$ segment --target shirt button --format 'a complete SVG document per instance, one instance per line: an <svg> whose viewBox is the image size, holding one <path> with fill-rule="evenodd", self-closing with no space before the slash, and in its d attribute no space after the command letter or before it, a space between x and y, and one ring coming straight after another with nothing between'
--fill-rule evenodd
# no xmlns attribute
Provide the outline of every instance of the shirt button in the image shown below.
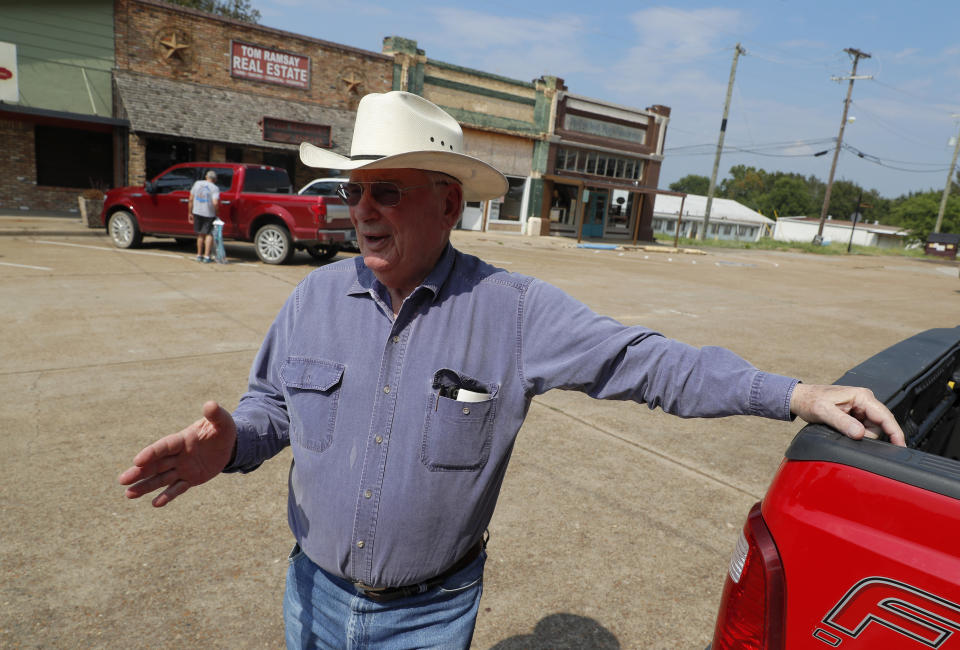
<svg viewBox="0 0 960 650"><path fill-rule="evenodd" d="M361 540L356 543L357 547L362 549L365 545L364 541Z"/></svg>
<svg viewBox="0 0 960 650"><path fill-rule="evenodd" d="M471 410L467 407L463 407L462 412L465 415L469 415L470 411Z"/></svg>
<svg viewBox="0 0 960 650"><path fill-rule="evenodd" d="M382 436L378 435L375 437L375 441L378 445L382 443L383 441L383 440Z"/></svg>
<svg viewBox="0 0 960 650"><path fill-rule="evenodd" d="M391 390L391 389L389 385L385 386L384 385L383 391L384 393L389 394Z"/></svg>
<svg viewBox="0 0 960 650"><path fill-rule="evenodd" d="M370 490L366 490L364 493L364 497L368 499L372 497L372 491Z"/></svg>
<svg viewBox="0 0 960 650"><path fill-rule="evenodd" d="M400 337L395 335L392 338L393 343L399 343L400 339Z"/></svg>

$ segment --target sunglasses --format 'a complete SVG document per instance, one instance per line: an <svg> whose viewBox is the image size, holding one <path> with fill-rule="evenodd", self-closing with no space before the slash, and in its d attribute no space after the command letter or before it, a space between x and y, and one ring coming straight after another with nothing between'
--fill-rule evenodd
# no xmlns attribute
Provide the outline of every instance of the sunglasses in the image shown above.
<svg viewBox="0 0 960 650"><path fill-rule="evenodd" d="M394 207L400 203L403 192L415 189L437 185L447 185L446 181L436 181L425 184L405 187L401 187L394 183L383 181L374 181L370 182L348 182L339 185L336 192L345 202L349 206L356 206L361 200L365 191L369 188L370 195L378 204L384 207Z"/></svg>

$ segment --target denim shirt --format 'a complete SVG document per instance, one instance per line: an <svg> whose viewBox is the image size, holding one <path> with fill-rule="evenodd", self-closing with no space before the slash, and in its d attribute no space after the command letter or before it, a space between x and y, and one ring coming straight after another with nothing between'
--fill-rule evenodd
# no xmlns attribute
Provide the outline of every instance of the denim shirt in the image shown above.
<svg viewBox="0 0 960 650"><path fill-rule="evenodd" d="M761 372L730 351L716 347L694 348L642 327L628 327L595 312L557 288L539 280L499 269L448 246L434 270L404 302L395 319L386 289L358 257L322 267L309 274L290 296L270 329L251 369L248 389L234 413L239 435L235 460L226 471L251 471L289 444L294 457L289 476L288 522L303 551L318 565L334 575L380 587L413 584L442 572L479 540L490 521L515 440L533 397L555 388L578 390L600 399L634 400L686 418L747 414L789 420L789 399L797 380ZM457 389L469 390L478 401L460 401Z"/></svg>

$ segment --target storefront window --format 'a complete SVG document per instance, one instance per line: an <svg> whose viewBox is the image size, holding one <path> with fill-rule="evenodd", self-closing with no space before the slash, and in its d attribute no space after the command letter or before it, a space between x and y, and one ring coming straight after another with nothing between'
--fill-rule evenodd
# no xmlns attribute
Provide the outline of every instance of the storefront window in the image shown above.
<svg viewBox="0 0 960 650"><path fill-rule="evenodd" d="M34 132L35 138L36 185L75 188L110 188L113 183L113 162L112 135L108 132L98 132L75 129L37 125Z"/></svg>
<svg viewBox="0 0 960 650"><path fill-rule="evenodd" d="M146 144L146 178L152 178L174 164L185 162L192 162L196 160L194 143L189 142L153 139L147 139Z"/></svg>
<svg viewBox="0 0 960 650"><path fill-rule="evenodd" d="M594 152L588 152L585 172L589 174L597 174L596 166L598 154Z"/></svg>
<svg viewBox="0 0 960 650"><path fill-rule="evenodd" d="M577 206L578 186L555 183L553 187L551 199L550 216L551 222L564 226L572 228L574 226Z"/></svg>
<svg viewBox="0 0 960 650"><path fill-rule="evenodd" d="M556 152L555 169L558 173L564 171L570 171L612 178L631 180L639 180L642 176L644 161L595 151L565 147L559 147Z"/></svg>
<svg viewBox="0 0 960 650"><path fill-rule="evenodd" d="M608 207L607 226L607 230L616 234L621 234L630 232L631 215L633 213L633 209L635 194L624 190L613 190L611 200Z"/></svg>
<svg viewBox="0 0 960 650"><path fill-rule="evenodd" d="M499 220L514 221L518 222L520 219L524 190L526 183L526 179L517 177L507 177L509 187L507 193L499 207L499 211L494 218Z"/></svg>

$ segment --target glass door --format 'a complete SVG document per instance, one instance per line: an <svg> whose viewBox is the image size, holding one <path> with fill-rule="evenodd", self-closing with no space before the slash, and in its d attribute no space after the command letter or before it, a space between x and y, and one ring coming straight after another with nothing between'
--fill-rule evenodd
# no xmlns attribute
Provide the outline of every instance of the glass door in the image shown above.
<svg viewBox="0 0 960 650"><path fill-rule="evenodd" d="M604 221L608 200L608 192L605 190L589 189L584 191L584 205L583 228L582 233L583 237L598 238L602 237L604 233Z"/></svg>

